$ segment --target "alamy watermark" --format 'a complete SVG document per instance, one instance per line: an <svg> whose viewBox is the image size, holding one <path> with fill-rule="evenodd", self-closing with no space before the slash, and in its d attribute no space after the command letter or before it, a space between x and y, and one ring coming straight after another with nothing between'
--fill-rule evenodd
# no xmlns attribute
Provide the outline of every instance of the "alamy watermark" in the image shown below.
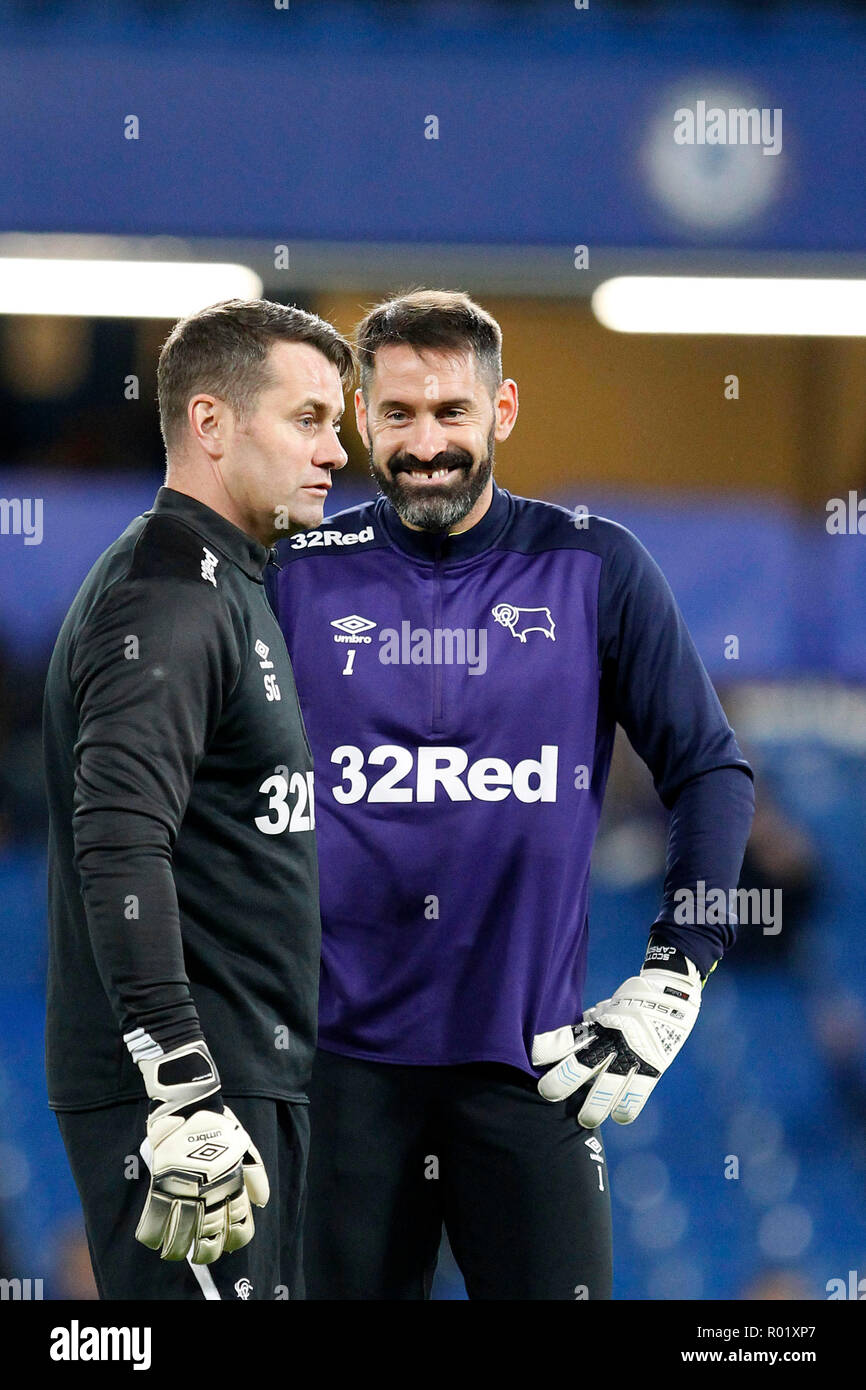
<svg viewBox="0 0 866 1390"><path fill-rule="evenodd" d="M828 1301L841 1300L862 1301L866 1300L866 1277L860 1277L858 1270L852 1269L847 1272L847 1279L843 1277L837 1277L829 1279L825 1285Z"/></svg>
<svg viewBox="0 0 866 1390"><path fill-rule="evenodd" d="M43 538L43 498L0 498L0 535L24 536L24 545L40 545Z"/></svg>
<svg viewBox="0 0 866 1390"><path fill-rule="evenodd" d="M44 1298L42 1278L31 1278L0 1278L0 1301L38 1301Z"/></svg>
<svg viewBox="0 0 866 1390"><path fill-rule="evenodd" d="M675 891L674 922L683 925L720 925L727 922L762 926L764 935L778 935L782 927L782 889L707 889L705 880L697 880L694 890L684 887Z"/></svg>
<svg viewBox="0 0 866 1390"><path fill-rule="evenodd" d="M824 528L831 535L845 534L858 535L866 535L866 497L860 498L856 490L849 490L846 498L830 498L825 505L827 515Z"/></svg>
<svg viewBox="0 0 866 1390"><path fill-rule="evenodd" d="M386 665L464 665L471 675L485 674L487 667L487 629L437 628L413 627L409 620L403 620L398 628L384 627L376 634L379 661ZM372 645L374 638L371 634L376 623L357 614L352 614L342 619L332 620L331 624L337 631L334 642L346 644L351 648ZM354 653L350 650L347 671L351 670L351 659Z"/></svg>
<svg viewBox="0 0 866 1390"><path fill-rule="evenodd" d="M79 1319L72 1319L69 1326L61 1325L52 1328L49 1355L54 1362L93 1361L131 1362L134 1371L147 1370L151 1367L152 1331L150 1327L130 1326L81 1326Z"/></svg>
<svg viewBox="0 0 866 1390"><path fill-rule="evenodd" d="M706 101L702 99L696 102L694 108L680 107L674 113L674 141L680 145L761 145L763 155L778 155L782 149L782 108L739 107L726 109L715 106L708 107Z"/></svg>

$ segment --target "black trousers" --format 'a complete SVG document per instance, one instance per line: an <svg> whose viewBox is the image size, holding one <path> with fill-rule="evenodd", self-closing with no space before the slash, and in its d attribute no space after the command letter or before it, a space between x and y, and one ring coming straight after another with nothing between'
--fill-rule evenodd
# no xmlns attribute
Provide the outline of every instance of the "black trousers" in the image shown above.
<svg viewBox="0 0 866 1390"><path fill-rule="evenodd" d="M149 1187L149 1173L139 1151L146 1132L148 1098L94 1110L56 1113L60 1130L82 1204L91 1259L100 1299L132 1300L273 1299L304 1298L302 1240L309 1141L309 1106L268 1099L225 1096L225 1100L245 1128L262 1156L270 1186L270 1200L264 1208L252 1207L256 1233L248 1245L207 1266L165 1260L133 1238Z"/></svg>
<svg viewBox="0 0 866 1390"><path fill-rule="evenodd" d="M509 1066L488 1063L446 1067L404 1066L365 1061L318 1050L310 1091L312 1132L305 1248L307 1299L417 1300L429 1297L443 1224L471 1300L609 1300L612 1286L610 1204L604 1152L598 1132L584 1130L575 1120L583 1096L552 1104L539 1097L533 1078Z"/></svg>

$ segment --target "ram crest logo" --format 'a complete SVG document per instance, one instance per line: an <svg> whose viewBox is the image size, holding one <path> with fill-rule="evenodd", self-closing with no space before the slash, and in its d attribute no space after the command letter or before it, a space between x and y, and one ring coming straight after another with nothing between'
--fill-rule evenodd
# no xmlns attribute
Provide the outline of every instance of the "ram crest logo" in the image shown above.
<svg viewBox="0 0 866 1390"><path fill-rule="evenodd" d="M526 633L533 631L541 632L549 639L555 642L555 624L548 607L521 608L510 604L502 603L492 609L492 615L497 623L507 628L521 643L526 644Z"/></svg>

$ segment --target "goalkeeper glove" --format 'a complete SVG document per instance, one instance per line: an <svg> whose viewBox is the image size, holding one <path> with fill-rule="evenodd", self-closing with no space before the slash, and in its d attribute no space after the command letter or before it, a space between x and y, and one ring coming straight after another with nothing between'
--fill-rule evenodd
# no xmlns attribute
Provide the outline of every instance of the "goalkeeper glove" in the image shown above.
<svg viewBox="0 0 866 1390"><path fill-rule="evenodd" d="M262 1208L269 1199L269 1184L260 1155L232 1111L223 1105L217 1068L203 1040L183 1045L157 1058L139 1060L148 1095L155 1104L147 1120L147 1136L152 1151L150 1189L136 1232L136 1239L153 1250L162 1248L161 1259L178 1261L188 1256L194 1264L208 1264L246 1245L255 1235L251 1201Z"/></svg>
<svg viewBox="0 0 866 1390"><path fill-rule="evenodd" d="M537 1089L547 1101L563 1100L588 1082L593 1082L578 1115L579 1124L589 1129L600 1125L610 1114L617 1123L629 1124L638 1116L658 1080L679 1051L691 1031L700 1009L702 980L695 966L679 951L651 938L641 975L627 979L610 999L604 1000L585 1012L581 1025L561 1027L533 1038L532 1063L539 1068L555 1063L540 1079Z"/></svg>

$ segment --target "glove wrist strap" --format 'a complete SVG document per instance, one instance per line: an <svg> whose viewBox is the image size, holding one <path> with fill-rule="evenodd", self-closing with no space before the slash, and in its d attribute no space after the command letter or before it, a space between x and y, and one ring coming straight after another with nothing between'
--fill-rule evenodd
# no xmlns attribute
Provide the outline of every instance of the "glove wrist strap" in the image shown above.
<svg viewBox="0 0 866 1390"><path fill-rule="evenodd" d="M681 951L653 934L650 936L643 965L640 973L660 970L684 977L691 981L696 981L703 985L704 981L693 962Z"/></svg>
<svg viewBox="0 0 866 1390"><path fill-rule="evenodd" d="M148 1095L155 1104L149 1118L154 1119L166 1114L192 1113L196 1109L205 1108L220 1112L224 1109L220 1094L220 1080L216 1065L205 1042L201 1039L181 1046L157 1058L143 1058L138 1061Z"/></svg>

